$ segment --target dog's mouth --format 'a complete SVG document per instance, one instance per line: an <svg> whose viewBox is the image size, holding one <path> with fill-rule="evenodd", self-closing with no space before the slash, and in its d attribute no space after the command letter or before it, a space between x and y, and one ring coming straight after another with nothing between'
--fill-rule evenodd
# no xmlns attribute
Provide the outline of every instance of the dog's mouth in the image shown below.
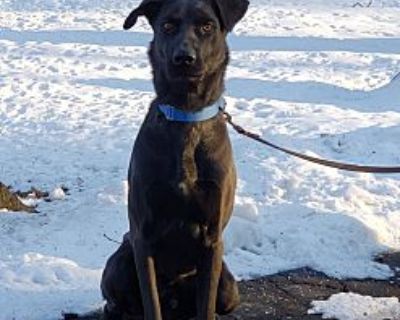
<svg viewBox="0 0 400 320"><path fill-rule="evenodd" d="M173 67L175 68L170 68L169 72L168 72L172 80L183 81L195 82L200 81L204 78L204 73L201 69L197 68L179 68Z"/></svg>
<svg viewBox="0 0 400 320"><path fill-rule="evenodd" d="M203 74L201 73L188 73L190 74L185 74L184 77L185 78L189 80L190 81L201 81L203 77Z"/></svg>
<svg viewBox="0 0 400 320"><path fill-rule="evenodd" d="M185 80L194 81L201 80L203 77L203 73L185 72L181 73L177 73L173 74L173 78L177 79L178 80Z"/></svg>

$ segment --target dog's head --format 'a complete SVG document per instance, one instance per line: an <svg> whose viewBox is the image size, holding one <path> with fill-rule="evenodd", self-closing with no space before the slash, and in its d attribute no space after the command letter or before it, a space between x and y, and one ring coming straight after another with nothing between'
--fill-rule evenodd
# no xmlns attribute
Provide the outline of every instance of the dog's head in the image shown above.
<svg viewBox="0 0 400 320"><path fill-rule="evenodd" d="M193 82L200 81L217 70L227 62L227 48L225 39L227 34L244 15L249 4L247 0L143 0L139 6L130 13L124 24L124 29L129 29L136 23L138 16L145 16L153 28L154 36L150 50L150 57L154 69L161 69L166 78L172 82L186 80Z"/></svg>

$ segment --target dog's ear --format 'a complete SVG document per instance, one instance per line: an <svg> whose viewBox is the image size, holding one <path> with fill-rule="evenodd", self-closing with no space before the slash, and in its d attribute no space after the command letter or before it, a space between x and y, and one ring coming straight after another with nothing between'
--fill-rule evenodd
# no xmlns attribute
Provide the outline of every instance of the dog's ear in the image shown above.
<svg viewBox="0 0 400 320"><path fill-rule="evenodd" d="M249 0L214 0L216 5L221 22L224 29L229 32L233 29L237 22L239 22L245 14L247 10L249 4Z"/></svg>
<svg viewBox="0 0 400 320"><path fill-rule="evenodd" d="M138 17L141 16L145 16L151 25L159 10L162 4L162 0L143 0L139 6L131 12L124 22L123 27L126 31L127 30L133 27L137 21Z"/></svg>

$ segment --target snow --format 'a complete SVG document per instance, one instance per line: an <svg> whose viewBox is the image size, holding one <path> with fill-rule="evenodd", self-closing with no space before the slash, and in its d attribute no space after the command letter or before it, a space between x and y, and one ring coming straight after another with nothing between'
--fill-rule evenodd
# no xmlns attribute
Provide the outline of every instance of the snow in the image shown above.
<svg viewBox="0 0 400 320"><path fill-rule="evenodd" d="M64 200L66 196L65 192L64 192L63 188L59 187L56 187L50 194L50 199L53 200Z"/></svg>
<svg viewBox="0 0 400 320"><path fill-rule="evenodd" d="M119 246L107 238L119 240L128 228L126 212L126 173L132 145L153 94L150 69L146 52L151 33L143 18L133 32L121 32L122 20L137 1L51 0L0 0L0 180L16 189L29 190L32 186L52 193L52 202L37 201L39 213L31 215L0 211L0 320L55 320L64 311L88 311L101 304L99 282L106 259ZM351 8L355 1L341 0L328 1L314 0L289 1L253 0L248 14L229 38L231 61L227 74L227 109L238 123L281 145L321 157L360 164L399 165L400 106L400 67L400 1L373 1L372 8ZM237 277L245 279L305 266L339 278L387 278L393 274L388 267L373 261L374 255L400 249L400 175L379 175L344 172L315 165L293 158L250 141L231 131L239 179L234 215L225 233L227 262ZM70 190L66 194L60 186L65 186Z"/></svg>
<svg viewBox="0 0 400 320"><path fill-rule="evenodd" d="M368 296L364 296L353 293L340 293L331 296L327 301L315 301L312 303L313 307L307 312L310 314L322 314L324 319L353 320L371 320L400 319L400 304L398 298L393 297L387 298L375 298Z"/></svg>

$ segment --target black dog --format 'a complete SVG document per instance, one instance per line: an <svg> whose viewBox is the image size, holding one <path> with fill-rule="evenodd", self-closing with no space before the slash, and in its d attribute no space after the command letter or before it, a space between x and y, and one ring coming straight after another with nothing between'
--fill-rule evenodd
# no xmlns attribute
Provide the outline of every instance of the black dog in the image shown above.
<svg viewBox="0 0 400 320"><path fill-rule="evenodd" d="M102 281L102 292L107 302L105 309L105 319L187 319L195 316L200 320L210 320L215 318L215 313L224 314L231 312L239 303L237 284L222 259L223 253L222 233L231 215L234 200L236 177L231 148L225 121L219 109L223 105L224 77L229 57L225 36L243 16L248 8L248 0L144 0L126 19L124 28L129 29L135 24L138 16L145 16L153 28L154 38L150 46L149 55L152 66L157 97L152 103L135 142L129 169L129 195L128 202L130 229L118 251L107 262Z"/></svg>

